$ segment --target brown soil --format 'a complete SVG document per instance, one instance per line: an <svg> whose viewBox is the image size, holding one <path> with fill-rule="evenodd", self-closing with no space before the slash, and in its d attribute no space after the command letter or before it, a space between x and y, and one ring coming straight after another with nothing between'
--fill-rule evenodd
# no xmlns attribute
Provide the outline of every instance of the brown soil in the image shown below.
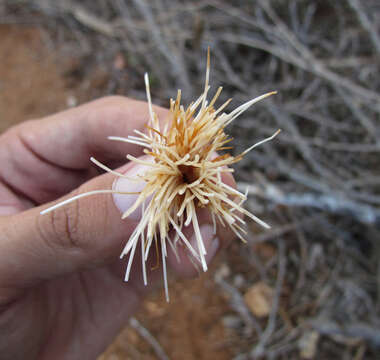
<svg viewBox="0 0 380 360"><path fill-rule="evenodd" d="M104 72L96 70L93 79L87 79L89 85L85 86L72 81L68 76L79 60L73 59L57 59L48 47L48 43L38 29L28 27L0 26L0 133L12 125L24 120L38 117L67 108L70 103L86 101L90 96L87 87L96 85L100 92L104 82ZM198 279L172 284L170 289L171 299L170 305L165 302L161 292L153 295L145 301L140 312L136 316L158 341L171 359L195 360L210 359L231 359L231 354L228 348L228 342L222 322L222 316L228 309L225 301L216 288L211 270ZM99 359L105 360L128 359L156 359L153 349L136 331L127 326L115 341Z"/></svg>
<svg viewBox="0 0 380 360"><path fill-rule="evenodd" d="M66 107L66 99L70 92L64 86L64 81L60 75L52 56L44 45L38 30L34 29L2 25L0 31L0 132L8 127L21 121L58 111Z"/></svg>
<svg viewBox="0 0 380 360"><path fill-rule="evenodd" d="M170 359L198 360L215 359L226 360L231 358L222 320L226 307L225 301L215 287L216 286L212 279L212 270L198 279L185 281L170 285L170 292L171 300L169 304L165 302L162 292L157 293L145 301L141 310L136 316L145 327L149 330L165 351ZM152 348L132 329L127 327L99 360L135 358L150 360L156 359Z"/></svg>

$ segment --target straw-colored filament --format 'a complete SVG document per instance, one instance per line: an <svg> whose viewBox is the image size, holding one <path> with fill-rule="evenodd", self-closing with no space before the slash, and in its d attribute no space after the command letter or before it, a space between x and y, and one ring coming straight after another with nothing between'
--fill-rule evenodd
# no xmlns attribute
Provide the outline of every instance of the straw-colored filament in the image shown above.
<svg viewBox="0 0 380 360"><path fill-rule="evenodd" d="M153 109L150 91L148 73L144 76L149 112L149 120L146 133L135 130L135 135L124 138L113 136L109 140L126 142L143 147L145 153L154 159L150 162L128 155L129 160L147 167L147 171L134 180L145 182L145 186L138 196L135 204L122 215L123 219L127 217L141 205L143 209L141 219L122 251L121 257L129 255L125 278L127 282L139 240L142 254L142 267L144 284L147 284L146 262L153 242L158 243L161 249L161 257L166 297L169 301L166 266L167 243L176 254L179 245L185 247L194 260L200 264L203 270L207 271L206 252L197 215L197 208L207 208L211 214L215 234L218 221L231 229L244 242L244 214L265 228L270 228L267 224L242 207L248 196L225 184L221 181L223 173L233 171L229 166L238 161L257 146L273 139L279 132L255 144L237 156L228 154L216 155L220 151L228 149L231 139L225 133L225 127L255 103L275 93L271 92L258 97L247 102L228 114L222 112L230 100L217 108L213 108L222 90L220 86L210 103L206 102L209 89L210 57L208 52L205 86L203 94L186 109L180 104L182 92L178 91L176 100L170 100L170 118L165 122L160 122ZM43 214L84 196L101 193L113 193L113 190L100 190L76 196L41 212ZM184 233L183 228L192 225L197 245L191 245ZM126 176L110 169L92 157L92 161L104 170L118 176ZM172 228L176 234L175 239L169 239L169 232ZM151 197L151 202L146 200Z"/></svg>

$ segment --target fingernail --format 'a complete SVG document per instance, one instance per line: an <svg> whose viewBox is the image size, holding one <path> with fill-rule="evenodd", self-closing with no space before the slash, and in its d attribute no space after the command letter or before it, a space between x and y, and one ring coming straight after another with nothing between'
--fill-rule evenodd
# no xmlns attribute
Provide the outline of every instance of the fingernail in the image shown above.
<svg viewBox="0 0 380 360"><path fill-rule="evenodd" d="M204 224L200 226L200 231L201 233L204 246L205 246L206 252L205 258L207 263L210 263L213 258L218 250L220 246L220 242L213 230L213 226L209 224ZM197 240L195 234L193 234L190 240L190 242L197 254L199 252Z"/></svg>
<svg viewBox="0 0 380 360"><path fill-rule="evenodd" d="M124 175L137 180L138 181L133 181L129 179L125 178L119 177L114 181L113 186L113 190L124 192L141 192L144 188L146 184L143 179L139 179L138 175L142 176L150 167L138 164L131 163ZM122 214L132 207L136 201L139 195L137 194L113 194L113 199L116 206ZM142 205L140 205L134 212L129 215L128 219L135 220L139 220L142 215ZM147 198L145 202L145 208L150 203L150 198ZM144 160L147 161L153 161L151 157L145 157Z"/></svg>

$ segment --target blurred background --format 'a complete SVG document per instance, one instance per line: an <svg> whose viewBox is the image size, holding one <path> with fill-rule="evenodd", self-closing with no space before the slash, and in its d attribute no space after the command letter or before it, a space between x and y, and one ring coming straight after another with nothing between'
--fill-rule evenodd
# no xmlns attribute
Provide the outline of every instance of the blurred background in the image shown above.
<svg viewBox="0 0 380 360"><path fill-rule="evenodd" d="M193 1L151 0L59 0L0 0L0 131L23 120L43 116L108 94L118 94L145 100L143 73L149 71L153 101L165 107L181 87L185 103L202 94L207 47L211 47L211 84L214 91L220 84L224 88L219 104L232 96L229 112L243 102L270 90L277 90L278 94L260 103L237 119L227 131L235 138L233 152L237 153L281 128L282 132L276 139L252 152L234 167L239 190L249 189L248 209L272 225L272 229L264 231L248 221L248 245L236 241L215 262L209 271L195 280L171 283L171 304L166 304L161 290L149 297L136 315L99 359L186 359L377 359L380 352L380 6L379 0L309 0L199 0Z"/></svg>

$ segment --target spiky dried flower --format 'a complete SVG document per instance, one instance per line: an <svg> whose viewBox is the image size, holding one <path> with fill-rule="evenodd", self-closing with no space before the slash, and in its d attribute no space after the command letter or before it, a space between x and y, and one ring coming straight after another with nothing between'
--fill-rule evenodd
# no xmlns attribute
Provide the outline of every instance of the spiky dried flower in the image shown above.
<svg viewBox="0 0 380 360"><path fill-rule="evenodd" d="M147 166L148 170L143 174L139 175L137 181L144 181L145 185L134 204L122 215L122 219L126 218L142 205L142 217L126 244L120 258L130 254L124 280L128 281L132 263L138 242L140 241L142 255L142 267L144 284L147 285L146 264L153 242L160 245L166 299L169 301L166 262L168 243L176 255L178 243L186 247L195 260L200 263L204 271L208 270L205 258L206 251L202 238L197 216L196 208L207 208L211 215L215 235L217 221L231 229L244 242L243 234L247 233L242 227L245 223L242 217L246 215L265 228L270 228L267 224L241 206L248 196L222 182L222 173L234 171L228 166L239 161L252 149L274 138L280 130L271 136L255 144L237 156L233 156L229 154L217 155L219 151L230 149L227 145L232 139L223 131L229 124L252 105L276 92L267 93L243 104L229 114L222 112L232 99L230 99L215 110L214 105L222 90L220 86L211 101L206 101L209 89L210 55L208 51L205 85L202 95L185 109L181 103L181 90L178 91L176 100L170 99L170 111L171 115L163 127L152 107L148 75L144 74L149 111L149 120L147 134L134 129L136 135L126 138L111 136L110 140L123 141L144 147L144 153L152 157L152 162L127 155L128 160ZM102 193L115 193L115 190L100 190L81 194L44 210L41 215L82 197ZM193 247L182 230L191 223L193 227L197 246ZM126 176L110 169L92 157L93 162L104 170L120 177ZM175 238L170 240L169 231L172 227L175 231Z"/></svg>

